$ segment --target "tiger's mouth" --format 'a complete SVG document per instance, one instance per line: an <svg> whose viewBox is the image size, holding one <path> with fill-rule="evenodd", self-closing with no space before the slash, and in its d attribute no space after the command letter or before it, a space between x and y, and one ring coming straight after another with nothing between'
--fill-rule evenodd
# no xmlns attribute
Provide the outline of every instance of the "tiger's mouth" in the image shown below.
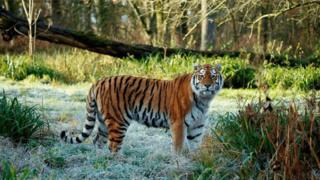
<svg viewBox="0 0 320 180"><path fill-rule="evenodd" d="M200 91L200 95L205 96L211 96L215 94L215 91L213 90L209 90L208 89Z"/></svg>

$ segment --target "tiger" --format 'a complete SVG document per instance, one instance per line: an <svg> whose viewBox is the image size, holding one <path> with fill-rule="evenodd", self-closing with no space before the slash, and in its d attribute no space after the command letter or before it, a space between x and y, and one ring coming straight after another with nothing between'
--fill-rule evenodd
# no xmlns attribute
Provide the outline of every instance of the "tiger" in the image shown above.
<svg viewBox="0 0 320 180"><path fill-rule="evenodd" d="M120 149L127 130L132 121L136 121L149 127L170 129L171 132L173 151L178 153L185 149L193 151L198 148L201 143L207 119L206 117L210 103L220 90L222 89L224 80L221 73L221 64L215 65L206 64L202 65L195 65L193 72L179 75L172 80L167 80L151 79L126 75L107 77L99 80L91 86L86 101L86 120L81 134L74 136L70 135L67 131L61 131L60 137L63 141L76 144L81 143L90 136L94 128L96 121L99 122L97 135L92 139L94 144L101 147L108 143L109 150L113 153L117 153Z"/></svg>

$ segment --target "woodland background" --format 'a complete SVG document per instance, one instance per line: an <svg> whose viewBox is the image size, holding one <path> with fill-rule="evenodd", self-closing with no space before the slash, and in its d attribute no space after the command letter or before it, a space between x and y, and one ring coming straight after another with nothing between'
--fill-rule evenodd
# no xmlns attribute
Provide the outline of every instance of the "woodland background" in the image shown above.
<svg viewBox="0 0 320 180"><path fill-rule="evenodd" d="M140 0L71 0L67 1L53 0L34 0L34 11L41 9L39 20L47 22L48 24L60 26L77 31L96 34L100 37L130 44L149 44L154 46L171 47L177 47L206 50L237 50L264 53L271 53L286 54L298 57L307 57L319 48L320 24L320 6L318 0L241 0L237 1L233 0L152 0L148 1ZM24 12L20 0L0 0L1 6L19 17L24 17Z"/></svg>

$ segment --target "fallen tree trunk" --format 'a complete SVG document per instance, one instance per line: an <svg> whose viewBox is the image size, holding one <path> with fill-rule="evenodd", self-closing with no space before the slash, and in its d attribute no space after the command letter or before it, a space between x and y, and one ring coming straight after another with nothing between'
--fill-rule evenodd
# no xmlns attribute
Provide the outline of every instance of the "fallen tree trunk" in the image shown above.
<svg viewBox="0 0 320 180"><path fill-rule="evenodd" d="M54 43L66 45L83 49L120 58L125 57L132 56L139 59L148 56L152 54L156 54L164 56L169 56L175 54L197 54L207 56L227 56L236 57L240 55L240 52L209 51L199 51L188 49L176 49L172 48L156 47L148 45L134 44L127 44L115 41L100 38L92 34L86 34L55 26L48 26L45 22L41 21L37 21L36 28L36 39L42 40ZM17 17L12 14L6 10L0 9L0 29L2 33L3 39L7 41L17 36L23 35L27 36L29 30L27 21L23 19Z"/></svg>
<svg viewBox="0 0 320 180"><path fill-rule="evenodd" d="M295 62L290 66L297 66L296 62L294 58L289 59L283 56L261 55L248 52L241 53L240 51L201 51L189 49L156 47L148 45L134 44L127 44L115 41L100 38L93 34L87 34L55 26L50 26L43 21L36 21L36 39L42 40L54 43L66 45L83 49L120 58L132 56L138 59L146 57L155 54L162 56L169 56L175 54L184 54L208 56L221 56L238 57L244 54L244 56L250 55L251 59L265 59L276 64L285 65L284 62ZM14 15L7 11L0 8L0 30L4 40L8 41L17 36L27 36L29 30L27 21Z"/></svg>

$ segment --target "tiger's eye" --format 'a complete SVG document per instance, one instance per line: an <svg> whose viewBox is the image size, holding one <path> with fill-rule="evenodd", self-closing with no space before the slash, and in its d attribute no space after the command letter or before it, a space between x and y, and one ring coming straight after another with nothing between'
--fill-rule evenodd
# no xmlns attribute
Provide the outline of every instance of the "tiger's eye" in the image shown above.
<svg viewBox="0 0 320 180"><path fill-rule="evenodd" d="M199 75L198 78L200 80L204 79L204 75Z"/></svg>

